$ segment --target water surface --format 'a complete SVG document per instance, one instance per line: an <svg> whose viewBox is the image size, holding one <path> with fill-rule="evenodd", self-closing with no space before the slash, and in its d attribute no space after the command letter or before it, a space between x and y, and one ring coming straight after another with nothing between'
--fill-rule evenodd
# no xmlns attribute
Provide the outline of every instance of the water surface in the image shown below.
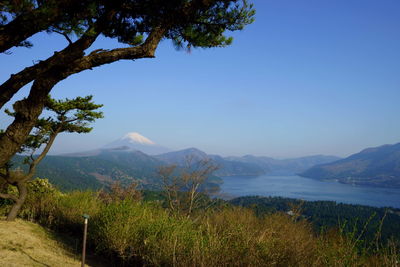
<svg viewBox="0 0 400 267"><path fill-rule="evenodd" d="M322 181L296 176L272 176L265 175L261 176L238 176L222 177L224 182L221 186L221 191L224 196L233 197L254 195L265 196L277 196L309 200L329 200L343 203L367 205L378 207L391 207L400 208L400 189L388 188L381 188L343 184L331 181Z"/></svg>

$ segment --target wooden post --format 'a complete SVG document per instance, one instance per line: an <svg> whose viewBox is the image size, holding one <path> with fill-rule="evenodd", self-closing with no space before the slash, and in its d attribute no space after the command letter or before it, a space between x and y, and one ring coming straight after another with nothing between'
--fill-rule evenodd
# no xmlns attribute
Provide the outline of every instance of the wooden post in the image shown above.
<svg viewBox="0 0 400 267"><path fill-rule="evenodd" d="M89 215L85 214L83 215L84 219L84 231L83 236L82 253L82 262L81 267L84 267L85 265L86 248L87 231L87 230Z"/></svg>

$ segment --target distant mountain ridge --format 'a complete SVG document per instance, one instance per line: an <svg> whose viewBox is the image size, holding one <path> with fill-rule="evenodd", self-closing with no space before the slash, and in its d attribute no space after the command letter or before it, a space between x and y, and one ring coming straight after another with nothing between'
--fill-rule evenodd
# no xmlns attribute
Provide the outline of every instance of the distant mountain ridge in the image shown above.
<svg viewBox="0 0 400 267"><path fill-rule="evenodd" d="M188 158L190 158L195 161L203 160L208 159L212 160L214 164L220 168L215 172L215 175L220 176L226 176L241 175L245 176L256 175L260 175L265 174L264 170L254 164L231 160L222 157L217 155L210 155L198 149L194 148L190 148L186 149L154 156L158 159L168 164L175 164L179 166L184 166Z"/></svg>
<svg viewBox="0 0 400 267"><path fill-rule="evenodd" d="M62 189L80 189L91 188L95 189L109 185L115 181L119 181L125 184L135 182L139 183L142 188L159 190L161 181L157 173L158 167L173 164L181 168L187 167L187 159L191 158L193 162L205 159L210 160L220 168L208 179L207 186L215 191L222 180L218 177L227 176L254 176L270 174L292 175L305 170L316 164L331 162L339 158L320 155L295 159L279 160L267 157L259 157L248 155L241 157L224 157L217 155L210 155L196 148L190 148L172 152L136 132L132 132L101 148L93 150L46 157L37 168L36 176L48 178ZM18 155L15 159L21 163L22 157Z"/></svg>
<svg viewBox="0 0 400 267"><path fill-rule="evenodd" d="M98 156L105 153L114 152L127 152L140 151L166 164L173 164L184 167L186 159L190 157L194 160L210 159L220 168L214 173L218 176L254 176L267 174L286 175L293 175L302 172L311 167L318 164L322 164L334 161L340 159L339 157L319 155L297 158L280 160L269 157L259 157L251 155L247 155L242 157L224 157L217 155L208 154L196 148L189 148L177 151L172 151L162 146L158 145L148 138L136 132L130 132L117 140L99 149L85 152L65 154L61 156L76 157L87 157Z"/></svg>
<svg viewBox="0 0 400 267"><path fill-rule="evenodd" d="M267 157L259 157L251 155L247 155L242 157L223 157L216 155L210 155L195 148L191 148L182 150L171 152L155 156L156 158L168 163L171 164L183 165L186 157L190 156L196 159L210 159L221 168L215 174L219 176L252 176L268 174L285 175L293 175L303 171L315 165L336 161L340 157L319 155L297 158L280 160Z"/></svg>
<svg viewBox="0 0 400 267"><path fill-rule="evenodd" d="M242 157L228 157L227 159L255 164L264 170L265 174L276 175L293 175L302 172L315 165L327 163L335 161L341 159L335 156L317 155L286 159L276 159L269 157L261 156L259 157L251 155L246 155Z"/></svg>
<svg viewBox="0 0 400 267"><path fill-rule="evenodd" d="M318 179L327 180L337 180L343 183L374 186L395 187L400 187L400 143L392 145L386 145L365 149L360 152L343 159L330 163L315 166L301 173L301 176Z"/></svg>

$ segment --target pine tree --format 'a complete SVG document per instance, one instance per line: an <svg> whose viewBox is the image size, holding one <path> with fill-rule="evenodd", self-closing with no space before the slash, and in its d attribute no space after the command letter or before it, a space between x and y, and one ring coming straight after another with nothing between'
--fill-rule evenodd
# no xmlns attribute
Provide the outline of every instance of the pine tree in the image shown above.
<svg viewBox="0 0 400 267"><path fill-rule="evenodd" d="M6 219L10 221L15 219L28 194L27 187L27 183L33 178L37 166L43 159L49 151L59 133L65 132L74 133L89 133L92 129L88 124L103 116L102 112L96 110L103 106L92 102L92 96L82 97L78 97L74 99L55 100L48 96L45 105L45 110L51 113L50 115L37 119L33 132L28 137L19 152L30 155L25 158L24 163L28 165L28 170L24 171L20 169L13 169L9 162L4 168L0 170L0 197L12 200L14 203ZM18 194L8 193L8 186L16 186ZM16 116L16 113L6 110L9 116ZM35 156L36 150L43 148L39 154Z"/></svg>
<svg viewBox="0 0 400 267"><path fill-rule="evenodd" d="M232 38L224 34L228 31L242 30L245 26L253 21L254 11L253 7L244 0L119 0L107 1L83 0L79 1L51 0L36 1L32 0L12 1L0 1L0 16L4 18L0 28L0 39L12 46L17 44L6 39L14 34L24 36L15 41L20 43L26 40L27 36L43 30L60 33L67 38L68 45L45 60L41 61L14 74L0 86L0 109L23 87L31 83L30 92L26 98L13 104L15 115L14 120L0 137L0 166L4 166L20 148L32 130L45 105L47 96L56 84L74 74L121 60L135 60L143 58L154 58L156 49L161 41L167 39L171 40L177 48L189 50L195 48L223 47L231 44ZM122 43L122 47L109 50L99 49L86 53L100 35L115 39ZM39 12L43 7L44 16L49 17L50 23L41 23L42 17L37 20L25 17L35 12ZM26 21L25 23L10 30L12 25L20 20ZM24 26L31 25L35 30L29 34ZM56 16L61 8L65 11L64 15ZM39 23L41 27L33 26Z"/></svg>

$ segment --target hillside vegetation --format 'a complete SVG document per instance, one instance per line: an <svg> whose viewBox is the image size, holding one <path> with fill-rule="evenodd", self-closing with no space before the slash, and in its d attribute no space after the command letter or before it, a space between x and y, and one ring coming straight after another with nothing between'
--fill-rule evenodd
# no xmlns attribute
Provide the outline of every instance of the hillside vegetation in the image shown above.
<svg viewBox="0 0 400 267"><path fill-rule="evenodd" d="M266 157L257 157L249 155L242 157L223 157L216 155L211 155L194 148L171 152L155 156L148 155L140 151L121 148L105 148L86 152L69 154L61 156L47 156L36 169L36 176L49 178L52 183L62 190L85 189L89 188L95 190L108 186L112 183L117 181L126 184L138 181L143 189L160 190L160 177L156 174L159 167L174 164L184 169L189 157L196 161L210 159L218 168L206 183L205 188L209 191L217 191L222 181L219 177L226 176L254 176L270 174L292 175L303 171L315 165L335 161L337 157L319 155L293 159L279 160ZM13 158L15 167L27 168L22 164L24 157L18 155Z"/></svg>
<svg viewBox="0 0 400 267"><path fill-rule="evenodd" d="M147 155L139 151L125 151L99 150L94 155L72 156L47 156L37 168L36 175L40 177L49 177L50 182L62 190L87 189L97 190L103 187L109 187L112 183L117 182L127 185L137 181L143 189L160 190L160 178L157 172L158 168L168 164L153 157ZM205 184L206 189L214 191L219 189L219 184L223 181L218 177L211 175ZM24 157L16 155L14 158L15 165L21 168L27 168L22 164Z"/></svg>
<svg viewBox="0 0 400 267"><path fill-rule="evenodd" d="M153 266L394 266L399 259L398 251L394 242L367 247L356 237L333 230L316 233L308 221L297 216L293 217L283 213L273 213L263 217L257 217L250 209L232 206L220 201L210 201L206 206L211 208L201 208L188 216L179 212L172 212L166 208L160 200L142 201L139 192L116 187L110 192L76 191L65 194L58 192L49 184L42 181L39 186L40 190L32 190L21 214L22 218L39 222L55 231L79 238L82 232L82 214L86 213L90 215L88 239L89 251L108 256L116 266L148 265ZM9 208L6 202L2 206L3 212Z"/></svg>
<svg viewBox="0 0 400 267"><path fill-rule="evenodd" d="M400 187L400 143L392 145L385 145L378 147L364 149L363 151L352 155L347 158L330 163L315 166L303 172L301 176L324 180L337 180L343 183L362 185L384 187Z"/></svg>
<svg viewBox="0 0 400 267"><path fill-rule="evenodd" d="M313 226L316 232L319 232L329 228L336 228L346 234L350 234L360 236L360 240L364 240L368 244L374 243L378 240L385 242L391 239L396 240L400 245L400 209L388 208L381 208L350 204L337 203L333 201L306 201L287 198L277 197L246 196L233 199L229 201L233 205L250 208L260 217L278 212L297 212L302 218L306 218Z"/></svg>

